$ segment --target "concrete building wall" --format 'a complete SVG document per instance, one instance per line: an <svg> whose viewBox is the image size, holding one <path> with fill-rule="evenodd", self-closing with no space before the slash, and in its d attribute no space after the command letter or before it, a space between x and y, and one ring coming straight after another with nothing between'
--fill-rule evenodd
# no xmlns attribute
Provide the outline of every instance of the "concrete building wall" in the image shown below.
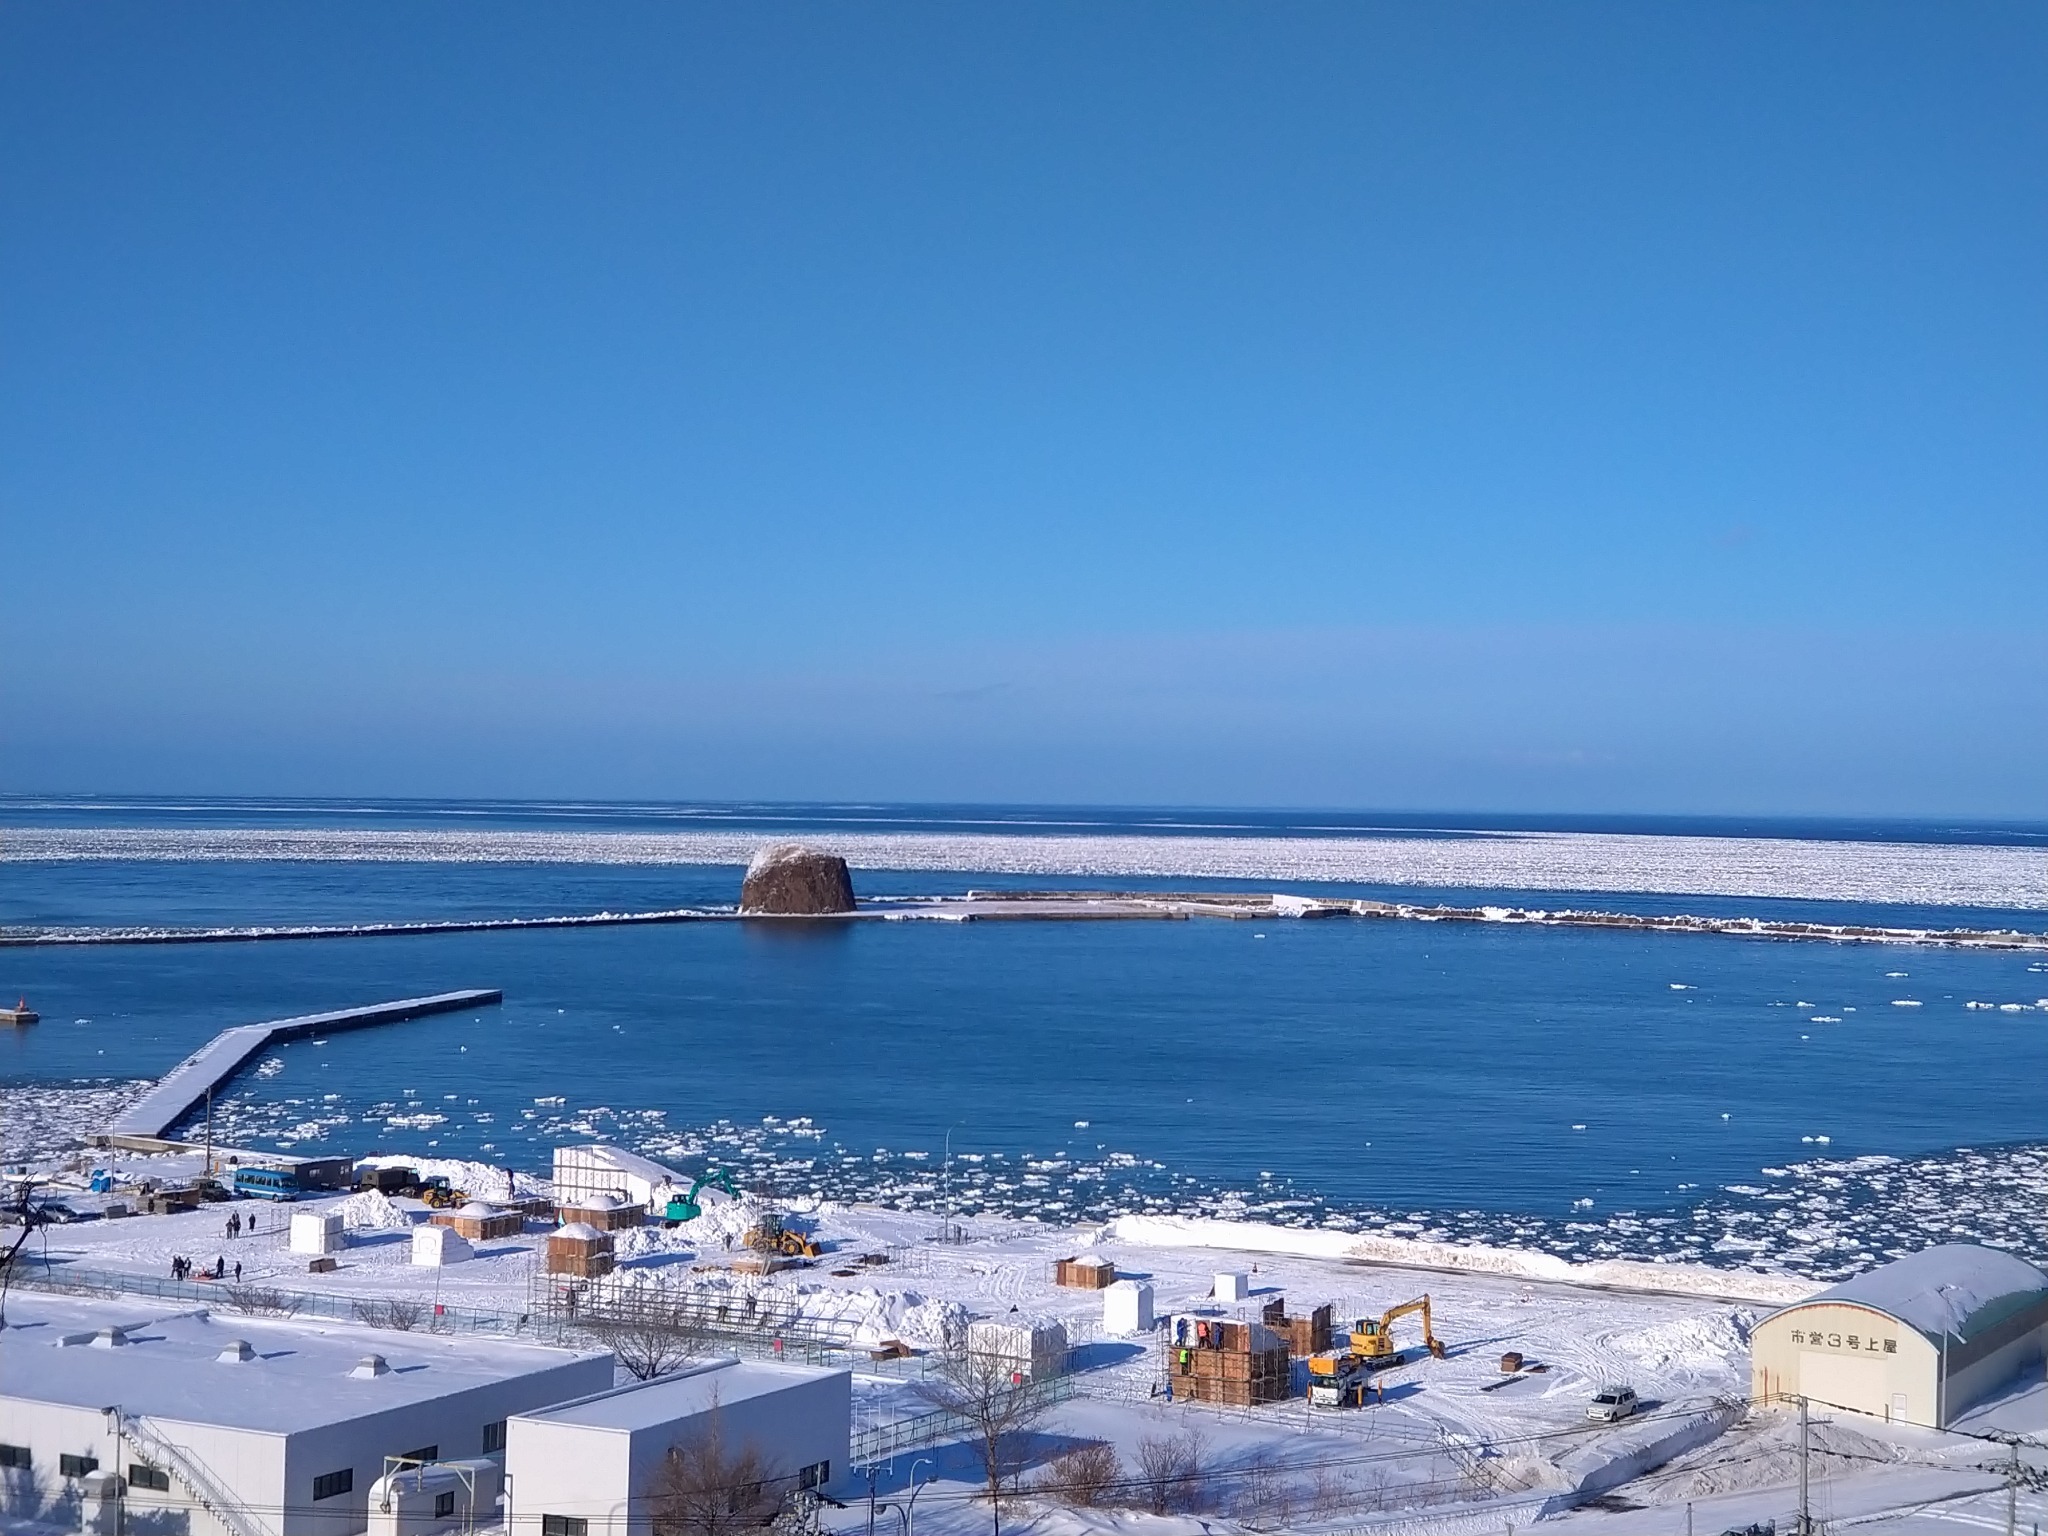
<svg viewBox="0 0 2048 1536"><path fill-rule="evenodd" d="M825 1463L829 1480L843 1483L848 1476L851 1418L851 1375L844 1371L827 1373L669 1421L630 1428L573 1423L547 1417L515 1418L510 1425L506 1461L520 1530L538 1534L545 1516L587 1521L585 1536L651 1536L650 1498L658 1471L670 1449L702 1443L715 1412L724 1456L734 1458L750 1446L760 1454L768 1478L792 1478L804 1468Z"/></svg>
<svg viewBox="0 0 2048 1536"><path fill-rule="evenodd" d="M586 1521L587 1536L628 1536L627 1494L632 1445L630 1434L621 1430L601 1430L547 1420L515 1417L510 1423L506 1452L513 1507L507 1528L538 1536L547 1517Z"/></svg>
<svg viewBox="0 0 2048 1536"><path fill-rule="evenodd" d="M449 1460L482 1456L486 1426L528 1411L610 1388L614 1370L608 1355L599 1359L574 1361L512 1379L489 1383L420 1403L397 1406L390 1411L304 1431L290 1437L284 1473L288 1517L279 1536L344 1536L367 1528L369 1488L385 1473L385 1458L433 1447L438 1459ZM312 1498L315 1478L345 1469L353 1473L350 1492L317 1502Z"/></svg>
<svg viewBox="0 0 2048 1536"><path fill-rule="evenodd" d="M714 1410L722 1453L730 1461L751 1449L759 1455L766 1480L792 1478L804 1468L827 1463L829 1480L847 1476L851 1421L851 1373L839 1372L793 1383L773 1393L721 1404ZM700 1415L633 1433L630 1460L632 1519L625 1536L649 1536L648 1507L656 1475L671 1447L687 1453L712 1433L711 1414ZM793 1492L793 1484L777 1491Z"/></svg>
<svg viewBox="0 0 2048 1536"><path fill-rule="evenodd" d="M1844 1302L1787 1308L1760 1322L1751 1335L1752 1397L1760 1406L1779 1403L1800 1396L1898 1422L1934 1426L1937 1413L1938 1352L1918 1331L1874 1310Z"/></svg>
<svg viewBox="0 0 2048 1536"><path fill-rule="evenodd" d="M2039 1380L2048 1363L2048 1322L2032 1326L2032 1311L1967 1343L1951 1340L1947 1354L1948 1384L1942 1391L1943 1350L1937 1343L1880 1312L1849 1303L1819 1303L1789 1308L1759 1323L1751 1336L1752 1398L1762 1406L1799 1396L1893 1421L1938 1428L1956 1419L1976 1403L2022 1380Z"/></svg>

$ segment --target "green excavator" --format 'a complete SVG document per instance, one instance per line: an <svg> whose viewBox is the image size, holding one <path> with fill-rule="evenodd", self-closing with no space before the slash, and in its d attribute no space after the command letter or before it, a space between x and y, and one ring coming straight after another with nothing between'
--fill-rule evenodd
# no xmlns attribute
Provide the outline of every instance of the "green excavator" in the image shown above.
<svg viewBox="0 0 2048 1536"><path fill-rule="evenodd" d="M704 1213L697 1197L708 1187L720 1190L736 1200L741 1195L729 1172L721 1169L706 1173L695 1181L687 1195L670 1199L667 1203L663 1214L666 1221L673 1223L693 1221Z"/></svg>

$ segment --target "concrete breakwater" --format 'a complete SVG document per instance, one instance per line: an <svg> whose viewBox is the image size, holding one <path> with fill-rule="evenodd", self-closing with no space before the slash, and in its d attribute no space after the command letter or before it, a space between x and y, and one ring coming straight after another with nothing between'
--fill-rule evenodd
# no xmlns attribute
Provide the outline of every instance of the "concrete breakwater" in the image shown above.
<svg viewBox="0 0 2048 1536"><path fill-rule="evenodd" d="M276 1043L502 1003L503 993L495 989L469 989L234 1027L220 1033L184 1060L113 1119L105 1134L109 1139L160 1140L211 1093L231 1079L258 1053Z"/></svg>

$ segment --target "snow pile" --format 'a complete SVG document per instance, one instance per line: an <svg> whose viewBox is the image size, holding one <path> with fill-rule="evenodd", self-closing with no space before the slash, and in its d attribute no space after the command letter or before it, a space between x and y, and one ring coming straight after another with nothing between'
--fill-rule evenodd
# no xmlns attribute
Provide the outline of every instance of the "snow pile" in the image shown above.
<svg viewBox="0 0 2048 1536"><path fill-rule="evenodd" d="M548 1179L483 1163L456 1159L377 1154L357 1160L357 1169L399 1166L414 1168L422 1180L439 1177L447 1179L451 1188L463 1191L470 1197L488 1202L509 1203L517 1199L552 1196L552 1184Z"/></svg>
<svg viewBox="0 0 2048 1536"><path fill-rule="evenodd" d="M1723 1372L1732 1368L1747 1354L1744 1335L1735 1313L1717 1313L1709 1316L1675 1319L1611 1336L1605 1342L1613 1349L1637 1361L1644 1370L1658 1372L1674 1370Z"/></svg>
<svg viewBox="0 0 2048 1536"><path fill-rule="evenodd" d="M963 1337L970 1314L964 1304L911 1291L880 1291L871 1287L839 1289L810 1284L778 1283L763 1277L718 1271L691 1274L679 1284L656 1270L620 1270L616 1281L626 1288L663 1294L707 1320L755 1328L766 1325L808 1329L856 1347L872 1348L894 1339L922 1348L940 1348Z"/></svg>
<svg viewBox="0 0 2048 1536"><path fill-rule="evenodd" d="M1378 1235L1280 1227L1256 1223L1181 1217L1123 1216L1108 1225L1115 1241L1140 1245L1198 1247L1290 1254L1309 1258L1362 1260L1406 1267L1507 1276L1555 1283L1635 1289L1782 1305L1807 1298L1825 1287L1813 1281L1701 1266L1614 1260L1575 1263L1547 1254L1475 1244L1452 1244Z"/></svg>
<svg viewBox="0 0 2048 1536"><path fill-rule="evenodd" d="M747 1232L760 1225L770 1214L768 1207L755 1197L744 1193L736 1200L722 1192L706 1190L697 1197L702 1213L697 1219L679 1224L670 1234L684 1243L708 1250L739 1246Z"/></svg>
<svg viewBox="0 0 2048 1536"><path fill-rule="evenodd" d="M363 1190L338 1203L329 1213L341 1216L346 1230L399 1230L411 1228L414 1224L411 1216L378 1190Z"/></svg>
<svg viewBox="0 0 2048 1536"><path fill-rule="evenodd" d="M1745 1414L1746 1404L1733 1400L1705 1404L1691 1411L1668 1412L1624 1422L1599 1436L1593 1443L1568 1451L1554 1459L1565 1490L1546 1501L1540 1515L1551 1515L1631 1481L1681 1455L1716 1439Z"/></svg>

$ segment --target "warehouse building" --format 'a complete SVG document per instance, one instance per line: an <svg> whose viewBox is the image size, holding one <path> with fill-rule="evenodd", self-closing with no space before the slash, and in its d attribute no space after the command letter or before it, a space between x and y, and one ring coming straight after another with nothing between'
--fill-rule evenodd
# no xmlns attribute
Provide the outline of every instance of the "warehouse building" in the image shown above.
<svg viewBox="0 0 2048 1536"><path fill-rule="evenodd" d="M701 1485L731 1476L771 1507L798 1490L820 1489L848 1472L852 1397L850 1371L721 1358L556 1406L513 1416L508 1427L507 1460L514 1507L507 1527L552 1536L651 1536L656 1524L689 1523L677 1511L664 1516L663 1467L673 1449Z"/></svg>
<svg viewBox="0 0 2048 1536"><path fill-rule="evenodd" d="M1944 1429L1977 1403L2020 1382L2041 1379L2048 1356L2048 1273L2008 1252L1969 1244L1947 1244L1928 1249L1848 1280L1761 1320L1751 1333L1752 1397L1761 1406L1807 1398L1816 1405L1847 1409L1896 1422Z"/></svg>
<svg viewBox="0 0 2048 1536"><path fill-rule="evenodd" d="M503 1451L509 1417L610 1386L612 1355L306 1321L145 1310L147 1304L16 1293L10 1296L0 1350L0 1505L19 1520L81 1525L109 1536L167 1525L195 1536L342 1536L367 1528L369 1494L397 1458L429 1462L489 1456Z"/></svg>

